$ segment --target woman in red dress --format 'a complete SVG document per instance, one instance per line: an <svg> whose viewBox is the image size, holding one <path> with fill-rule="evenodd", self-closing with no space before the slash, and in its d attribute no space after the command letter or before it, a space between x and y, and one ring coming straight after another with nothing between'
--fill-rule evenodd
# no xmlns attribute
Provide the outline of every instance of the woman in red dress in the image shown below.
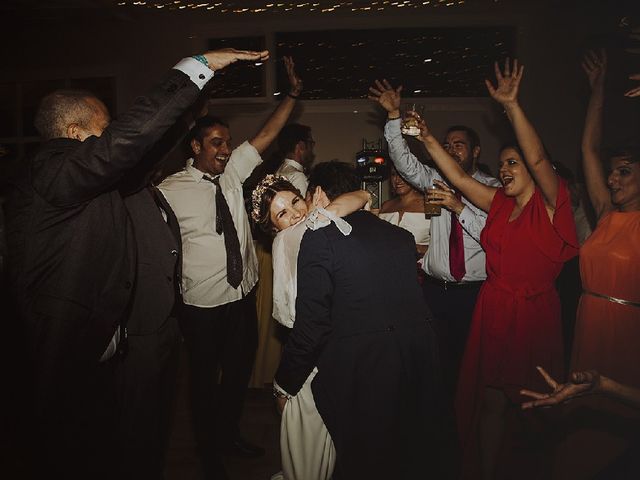
<svg viewBox="0 0 640 480"><path fill-rule="evenodd" d="M465 459L463 475L488 479L494 477L509 405L520 404L519 390L544 387L535 367L539 365L558 376L563 375L563 360L560 305L554 282L564 263L578 253L578 245L567 186L556 174L537 134L518 103L518 91L524 69L514 60L512 72L507 59L503 72L496 66L497 88L487 81L487 87L492 97L503 106L513 127L519 144L502 148L499 159L499 176L503 186L499 188L490 187L478 182L468 175L440 145L420 118L421 139L441 171L451 184L478 207L488 212L487 222L481 236L481 243L487 254L487 280L483 285L476 304L470 333L460 373L456 402L459 433ZM437 190L428 194L429 201L444 202L453 191ZM471 466L478 454L481 474Z"/></svg>

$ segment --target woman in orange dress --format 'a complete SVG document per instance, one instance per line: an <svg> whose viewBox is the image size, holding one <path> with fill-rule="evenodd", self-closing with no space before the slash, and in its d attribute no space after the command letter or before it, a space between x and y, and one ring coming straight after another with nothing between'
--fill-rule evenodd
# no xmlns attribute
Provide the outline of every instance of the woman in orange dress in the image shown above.
<svg viewBox="0 0 640 480"><path fill-rule="evenodd" d="M583 64L592 90L586 117L582 143L583 167L588 193L597 217L597 227L581 249L580 263L583 291L578 308L571 367L573 371L596 369L604 375L635 388L640 387L640 156L637 151L623 149L609 154L610 172L607 178L603 172L600 151L604 97L604 79L606 68L606 54L602 51L586 53ZM558 477L570 471L574 478L590 478L612 461L628 447L630 437L637 435L640 418L638 413L612 402L604 396L572 401L570 415L579 415L580 428L573 431L561 447L556 472ZM580 451L579 463L573 462L571 453Z"/></svg>

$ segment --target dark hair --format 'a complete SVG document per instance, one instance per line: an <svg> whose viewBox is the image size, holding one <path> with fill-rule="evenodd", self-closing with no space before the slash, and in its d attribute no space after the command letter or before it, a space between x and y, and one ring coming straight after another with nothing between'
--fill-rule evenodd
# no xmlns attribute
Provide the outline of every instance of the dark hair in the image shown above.
<svg viewBox="0 0 640 480"><path fill-rule="evenodd" d="M317 164L311 171L309 178L308 192L313 192L317 186L321 187L331 202L341 194L355 191L360 189L360 179L352 165L343 162L335 161L324 162Z"/></svg>
<svg viewBox="0 0 640 480"><path fill-rule="evenodd" d="M61 89L53 92L45 96L40 103L34 119L34 125L39 134L46 140L54 138L66 137L66 129L70 124L75 123L83 128L87 128L96 110L85 100L96 97L87 90L73 89Z"/></svg>
<svg viewBox="0 0 640 480"><path fill-rule="evenodd" d="M296 123L292 123L284 126L278 135L277 140L278 148L283 155L287 155L295 150L296 145L301 141L305 142L311 139L311 128L308 126Z"/></svg>
<svg viewBox="0 0 640 480"><path fill-rule="evenodd" d="M471 151L476 147L481 147L480 139L476 131L469 127L462 125L453 125L448 128L446 132L446 136L447 135L454 131L460 131L464 132L467 136L469 140L470 146Z"/></svg>
<svg viewBox="0 0 640 480"><path fill-rule="evenodd" d="M196 120L194 125L189 132L187 139L189 145L193 139L195 139L202 144L205 135L207 130L212 127L216 125L220 125L229 129L229 125L221 119L217 117L207 115Z"/></svg>
<svg viewBox="0 0 640 480"><path fill-rule="evenodd" d="M610 161L614 158L623 158L632 163L636 163L640 162L640 147L632 146L628 146L624 147L609 148L605 150L606 158Z"/></svg>
<svg viewBox="0 0 640 480"><path fill-rule="evenodd" d="M267 234L274 235L277 231L271 220L270 209L272 202L278 192L287 191L294 193L304 201L304 199L299 191L293 184L283 177L279 177L267 186L261 196L258 211L258 218L256 222L260 229ZM256 188L259 188L262 183L261 180Z"/></svg>
<svg viewBox="0 0 640 480"><path fill-rule="evenodd" d="M524 154L521 148L518 143L510 142L506 143L504 143L499 149L499 150L500 155L504 150L508 149L512 149L516 151L524 161Z"/></svg>

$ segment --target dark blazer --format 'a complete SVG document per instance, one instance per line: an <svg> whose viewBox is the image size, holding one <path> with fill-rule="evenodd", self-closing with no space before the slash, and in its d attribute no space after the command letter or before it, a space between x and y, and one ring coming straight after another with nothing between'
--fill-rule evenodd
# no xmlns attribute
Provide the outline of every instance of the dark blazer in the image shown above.
<svg viewBox="0 0 640 480"><path fill-rule="evenodd" d="M149 150L197 98L199 90L186 74L172 69L164 80L147 95L137 99L132 109L111 123L100 137L90 137L83 142L62 138L46 142L12 183L6 208L12 282L21 314L27 322L39 375L77 369L83 365L95 365L128 310L137 274L136 244L131 219L123 198L132 191L130 177Z"/></svg>
<svg viewBox="0 0 640 480"><path fill-rule="evenodd" d="M304 233L298 260L298 284L295 325L289 336L276 377L278 384L291 394L296 394L315 365L319 369L312 385L315 402L335 444L337 456L336 470L343 478L418 478L435 452L428 450L442 432L436 419L442 412L438 399L440 394L437 370L437 357L429 312L417 281L414 240L410 233L381 220L368 212L360 211L345 217L354 229L349 236L343 236L334 225Z"/></svg>
<svg viewBox="0 0 640 480"><path fill-rule="evenodd" d="M137 247L136 280L127 323L128 335L143 335L157 331L169 316L176 316L181 306L180 284L181 280L182 253L180 229L176 216L163 195L153 186L148 186L125 198L125 204L132 222Z"/></svg>

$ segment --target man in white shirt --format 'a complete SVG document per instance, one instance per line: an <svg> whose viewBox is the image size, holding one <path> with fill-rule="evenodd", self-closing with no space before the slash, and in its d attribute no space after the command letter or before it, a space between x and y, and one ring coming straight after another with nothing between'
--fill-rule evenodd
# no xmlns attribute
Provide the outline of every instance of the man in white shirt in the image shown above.
<svg viewBox="0 0 640 480"><path fill-rule="evenodd" d="M190 134L193 156L183 170L165 179L159 187L177 216L180 227L183 249L182 287L185 306L180 324L189 355L191 374L191 403L195 435L207 478L227 478L216 450L221 449L246 457L261 456L265 451L240 438L238 427L257 345L257 323L253 290L258 278L258 266L242 192L242 184L262 160L260 156L275 138L286 122L302 89L302 81L296 76L292 60L285 58L291 89L256 135L232 151L229 126L220 119L208 116L197 121ZM219 368L223 373L217 386Z"/></svg>
<svg viewBox="0 0 640 480"><path fill-rule="evenodd" d="M480 234L485 225L487 214L473 205L465 197L457 197L453 191L447 187L439 171L421 163L410 150L401 133L400 106L400 92L402 87L395 89L387 83L376 82L376 86L371 88L369 98L377 101L389 113L384 131L389 149L389 154L397 170L406 180L419 189L424 190L435 185L446 195L441 214L430 219L431 241L422 266L427 274L423 287L426 300L435 318L440 344L445 381L451 394L455 390L459 365L463 354L475 304L482 283L486 278L486 255L480 244ZM464 170L480 182L492 186L501 186L498 180L477 169L477 162L480 155L480 141L476 131L464 125L455 125L448 128L443 146L460 164ZM458 240L459 250L451 256L456 241L452 232L454 224L461 234Z"/></svg>
<svg viewBox="0 0 640 480"><path fill-rule="evenodd" d="M309 126L293 123L285 126L280 133L277 140L279 149L284 155L284 160L276 172L276 174L286 177L300 192L304 199L308 186L308 178L306 173L311 166L315 157L314 150L315 143Z"/></svg>

